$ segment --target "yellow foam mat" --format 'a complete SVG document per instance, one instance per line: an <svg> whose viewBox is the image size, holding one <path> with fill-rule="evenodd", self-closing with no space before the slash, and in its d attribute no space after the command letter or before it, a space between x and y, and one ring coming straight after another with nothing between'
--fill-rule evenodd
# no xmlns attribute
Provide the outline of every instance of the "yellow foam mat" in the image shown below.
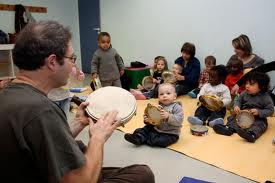
<svg viewBox="0 0 275 183"><path fill-rule="evenodd" d="M272 145L272 140L275 135L275 117L268 118L269 127L265 133L254 143L250 143L235 134L230 137L216 134L210 127L209 130L208 135L200 137L198 136L193 136L190 132L190 126L187 121L187 117L195 113L197 100L186 96L182 96L177 99L182 102L184 113L184 120L180 138L178 142L168 147L168 148L184 154L195 159L202 161L228 171L255 181L262 182L269 180L275 182L275 146ZM138 100L137 114L126 124L124 128L120 127L120 130L127 133L132 133L135 129L143 126L143 113L147 103L157 104L157 99L152 99L150 100Z"/></svg>

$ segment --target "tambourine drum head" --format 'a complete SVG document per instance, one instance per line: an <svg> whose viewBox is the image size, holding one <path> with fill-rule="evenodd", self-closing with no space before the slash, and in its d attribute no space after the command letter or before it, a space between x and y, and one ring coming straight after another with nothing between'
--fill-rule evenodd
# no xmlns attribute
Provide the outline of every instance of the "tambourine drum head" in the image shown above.
<svg viewBox="0 0 275 183"><path fill-rule="evenodd" d="M137 107L135 98L131 93L124 89L118 87L108 86L106 87L100 88L93 92L89 95L86 101L88 101L89 105L86 109L87 113L94 119L97 120L105 113L109 111L114 110L118 111L118 117L121 118L122 122L125 123L129 121L136 112Z"/></svg>
<svg viewBox="0 0 275 183"><path fill-rule="evenodd" d="M149 118L153 121L152 122L157 124L161 122L162 118L161 120L160 112L157 107L152 107L148 109L148 114Z"/></svg>
<svg viewBox="0 0 275 183"><path fill-rule="evenodd" d="M203 97L205 102L204 106L210 110L212 111L216 111L220 110L223 106L223 103L220 98L214 95L203 95L205 96L201 96Z"/></svg>
<svg viewBox="0 0 275 183"><path fill-rule="evenodd" d="M245 110L241 111L241 112L237 114L236 119L237 123L241 128L246 129L250 127L251 127L251 126L254 122L255 118L254 120L254 116L248 111Z"/></svg>
<svg viewBox="0 0 275 183"><path fill-rule="evenodd" d="M155 86L155 84L153 82L153 77L151 76L145 76L142 81L142 85L144 88L144 89L148 90L152 90Z"/></svg>
<svg viewBox="0 0 275 183"><path fill-rule="evenodd" d="M200 136L207 135L208 131L208 128L206 126L200 125L194 125L190 127L191 134L196 136Z"/></svg>

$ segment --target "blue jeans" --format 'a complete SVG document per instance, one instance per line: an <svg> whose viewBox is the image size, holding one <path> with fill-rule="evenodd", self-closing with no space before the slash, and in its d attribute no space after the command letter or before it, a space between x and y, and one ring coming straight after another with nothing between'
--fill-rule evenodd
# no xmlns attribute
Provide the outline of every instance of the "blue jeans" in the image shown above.
<svg viewBox="0 0 275 183"><path fill-rule="evenodd" d="M184 95L191 91L193 88L194 90L194 88L187 85L177 84L175 88L176 90L177 96Z"/></svg>

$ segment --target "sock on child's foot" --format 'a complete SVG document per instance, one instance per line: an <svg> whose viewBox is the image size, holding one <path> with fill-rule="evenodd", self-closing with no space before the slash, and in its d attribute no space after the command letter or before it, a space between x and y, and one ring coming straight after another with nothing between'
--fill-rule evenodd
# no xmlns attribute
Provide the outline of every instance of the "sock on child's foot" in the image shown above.
<svg viewBox="0 0 275 183"><path fill-rule="evenodd" d="M213 128L214 125L218 125L219 124L223 125L224 124L224 120L222 118L219 118L215 119L209 122L208 125Z"/></svg>
<svg viewBox="0 0 275 183"><path fill-rule="evenodd" d="M189 116L188 119L187 119L190 124L195 125L203 125L203 121L201 120L197 117L193 116Z"/></svg>

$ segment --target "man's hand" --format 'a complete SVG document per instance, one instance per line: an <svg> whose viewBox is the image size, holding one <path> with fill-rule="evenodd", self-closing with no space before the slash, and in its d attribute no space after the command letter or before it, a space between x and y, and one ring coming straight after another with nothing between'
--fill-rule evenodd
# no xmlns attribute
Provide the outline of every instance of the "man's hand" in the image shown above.
<svg viewBox="0 0 275 183"><path fill-rule="evenodd" d="M98 119L96 123L90 123L89 133L91 138L94 140L96 140L104 144L111 135L116 128L121 125L120 123L116 123L115 121L118 113L117 111L112 111L104 114L103 115L103 116Z"/></svg>
<svg viewBox="0 0 275 183"><path fill-rule="evenodd" d="M238 94L239 87L236 83L231 90L231 92L230 90L231 95L235 95Z"/></svg>
<svg viewBox="0 0 275 183"><path fill-rule="evenodd" d="M124 73L124 70L122 70L124 69L120 70L120 75L121 77Z"/></svg>
<svg viewBox="0 0 275 183"><path fill-rule="evenodd" d="M83 126L87 126L90 122L93 122L91 118L87 116L85 109L86 109L86 108L89 104L89 102L82 102L79 106L79 107L75 116L76 120L79 121L80 121Z"/></svg>

